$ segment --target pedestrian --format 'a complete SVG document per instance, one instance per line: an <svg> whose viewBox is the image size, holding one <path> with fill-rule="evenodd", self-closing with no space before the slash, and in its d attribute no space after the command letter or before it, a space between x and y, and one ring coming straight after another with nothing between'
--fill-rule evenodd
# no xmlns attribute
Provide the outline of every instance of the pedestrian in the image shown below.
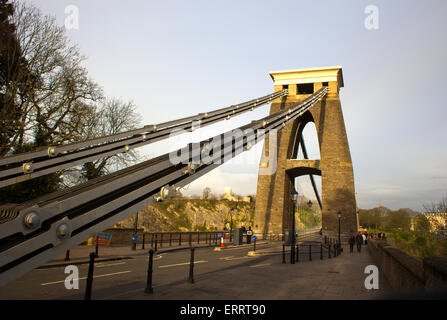
<svg viewBox="0 0 447 320"><path fill-rule="evenodd" d="M350 253L353 253L353 250L355 242L356 242L355 237L353 234L348 241L350 248Z"/></svg>
<svg viewBox="0 0 447 320"><path fill-rule="evenodd" d="M361 233L359 232L356 237L356 243L357 251L360 253L361 252L361 248L363 239Z"/></svg>
<svg viewBox="0 0 447 320"><path fill-rule="evenodd" d="M362 235L361 233L362 241L362 245L365 244L366 237L364 233Z"/></svg>
<svg viewBox="0 0 447 320"><path fill-rule="evenodd" d="M367 245L368 243L368 239L369 235L370 234L366 233L365 234L364 244Z"/></svg>
<svg viewBox="0 0 447 320"><path fill-rule="evenodd" d="M251 229L251 226L249 226L249 228L246 233L247 233L247 244L250 244L251 242L251 238L253 233Z"/></svg>
<svg viewBox="0 0 447 320"><path fill-rule="evenodd" d="M386 236L384 232L382 236L383 240L386 240Z"/></svg>

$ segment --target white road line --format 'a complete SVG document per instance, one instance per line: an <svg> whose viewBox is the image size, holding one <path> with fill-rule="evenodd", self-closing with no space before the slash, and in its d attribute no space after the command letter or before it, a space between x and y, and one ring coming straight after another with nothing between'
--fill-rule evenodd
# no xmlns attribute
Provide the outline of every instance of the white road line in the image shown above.
<svg viewBox="0 0 447 320"><path fill-rule="evenodd" d="M261 264L249 266L252 268L260 267L264 266L268 266L272 264L271 263L267 263L265 264Z"/></svg>
<svg viewBox="0 0 447 320"><path fill-rule="evenodd" d="M221 260L228 261L234 260L245 259L249 259L253 257L246 256L242 256L244 257L239 257L229 258L223 259Z"/></svg>
<svg viewBox="0 0 447 320"><path fill-rule="evenodd" d="M224 260L229 258L233 258L235 256L228 256L219 258L217 259Z"/></svg>
<svg viewBox="0 0 447 320"><path fill-rule="evenodd" d="M98 278L110 276L129 273L132 271L128 270L130 271L125 271L113 273L101 275L97 275L92 278ZM64 280L60 280L62 281L57 281L45 283L41 283L42 287L43 286L54 284L63 283L66 281ZM75 280L84 280L88 278L86 277L80 277L82 278L72 279Z"/></svg>
<svg viewBox="0 0 447 320"><path fill-rule="evenodd" d="M189 265L190 263L191 262L187 262L183 263L175 264L159 266L159 268L165 268L178 266ZM199 261L195 261L194 264L203 263L209 262L207 261L201 260Z"/></svg>

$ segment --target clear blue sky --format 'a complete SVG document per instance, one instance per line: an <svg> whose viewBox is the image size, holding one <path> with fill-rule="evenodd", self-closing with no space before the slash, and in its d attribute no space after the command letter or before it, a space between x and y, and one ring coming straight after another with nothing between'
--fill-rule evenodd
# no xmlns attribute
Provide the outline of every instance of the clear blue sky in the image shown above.
<svg viewBox="0 0 447 320"><path fill-rule="evenodd" d="M419 210L423 203L439 200L447 191L447 150L445 146L447 112L443 95L445 83L442 79L447 72L446 56L447 1L363 1L359 0L331 1L135 1L33 0L43 13L56 16L58 23L63 26L66 16L65 7L71 4L79 7L79 30L68 30L68 35L88 58L86 63L91 77L101 85L107 95L134 101L142 117L142 124L156 123L206 111L212 108L222 107L272 92L273 86L268 71L277 70L342 65L345 85L340 94L354 168L355 183L359 208L377 207L380 199L384 206L394 209L408 207ZM217 193L223 193L224 186L232 186L234 192L241 194L256 193L259 148L238 159L238 165L225 165L189 186L187 193L199 193L208 185ZM264 108L199 132L205 137L267 115L268 108ZM374 4L379 10L379 30L365 29L365 8ZM147 155L169 151L178 145L179 141L172 141L144 149ZM316 152L315 133L306 129L312 154ZM300 187L310 198L309 185L303 182Z"/></svg>

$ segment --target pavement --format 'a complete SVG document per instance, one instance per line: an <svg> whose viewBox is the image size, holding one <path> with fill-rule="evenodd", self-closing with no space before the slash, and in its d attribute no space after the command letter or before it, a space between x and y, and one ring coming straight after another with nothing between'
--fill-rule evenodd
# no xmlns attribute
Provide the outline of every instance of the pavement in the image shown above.
<svg viewBox="0 0 447 320"><path fill-rule="evenodd" d="M256 253L250 252L254 260L242 262L238 265L211 272L200 273L200 266L197 266L193 284L186 281L179 281L163 285L157 285L152 294L144 294L144 286L127 292L123 292L107 299L132 300L259 300L358 300L385 299L394 294L385 279L379 275L379 289L373 289L369 290L365 288L365 267L374 264L365 245L360 253L350 253L348 248L344 247L344 253L331 259L319 260L319 255L314 253L313 261L308 261L304 259L300 263L290 264L290 255L286 256L286 264L282 264L282 244L257 249ZM227 252L231 252L231 248L227 248Z"/></svg>

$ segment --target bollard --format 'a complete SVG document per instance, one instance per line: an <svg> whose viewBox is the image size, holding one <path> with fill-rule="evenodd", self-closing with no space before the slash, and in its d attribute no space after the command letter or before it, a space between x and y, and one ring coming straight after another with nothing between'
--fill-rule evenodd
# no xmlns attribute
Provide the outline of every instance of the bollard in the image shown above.
<svg viewBox="0 0 447 320"><path fill-rule="evenodd" d="M256 251L256 237L254 240L254 246L253 251Z"/></svg>
<svg viewBox="0 0 447 320"><path fill-rule="evenodd" d="M193 273L194 271L193 272L194 266L194 252L195 248L193 247L191 247L191 256L190 265L189 278L189 282L194 283L194 277Z"/></svg>
<svg viewBox="0 0 447 320"><path fill-rule="evenodd" d="M337 257L338 256L338 252L337 248L336 243L333 244L334 252L334 257Z"/></svg>
<svg viewBox="0 0 447 320"><path fill-rule="evenodd" d="M155 246L154 251L157 252L157 248L158 240L157 235L155 235L155 240L154 238Z"/></svg>
<svg viewBox="0 0 447 320"><path fill-rule="evenodd" d="M180 232L179 234L179 246L181 246L181 238L182 234Z"/></svg>
<svg viewBox="0 0 447 320"><path fill-rule="evenodd" d="M283 258L282 263L285 264L286 263L285 252L285 244L283 244L282 256Z"/></svg>
<svg viewBox="0 0 447 320"><path fill-rule="evenodd" d="M296 262L299 262L299 244L297 244L296 247Z"/></svg>
<svg viewBox="0 0 447 320"><path fill-rule="evenodd" d="M70 250L68 250L67 249L66 254L64 261L70 261L70 256L69 258L70 252Z"/></svg>
<svg viewBox="0 0 447 320"><path fill-rule="evenodd" d="M290 262L291 264L295 264L295 249L293 245L291 245L290 248Z"/></svg>
<svg viewBox="0 0 447 320"><path fill-rule="evenodd" d="M331 259L331 247L332 246L328 245L328 258Z"/></svg>
<svg viewBox="0 0 447 320"><path fill-rule="evenodd" d="M313 245L309 244L309 261L312 261L312 246Z"/></svg>
<svg viewBox="0 0 447 320"><path fill-rule="evenodd" d="M160 248L164 247L163 246L163 235L165 234L161 233L160 236Z"/></svg>
<svg viewBox="0 0 447 320"><path fill-rule="evenodd" d="M142 250L146 249L145 248L145 233L143 233L142 246Z"/></svg>
<svg viewBox="0 0 447 320"><path fill-rule="evenodd" d="M94 264L95 258L95 253L90 253L89 267L88 272L86 288L84 300L91 300L91 295L93 279Z"/></svg>
<svg viewBox="0 0 447 320"><path fill-rule="evenodd" d="M154 250L150 249L152 250L149 250L149 258L147 276L147 284L145 289L145 293L153 293L152 282L153 263L153 258Z"/></svg>
<svg viewBox="0 0 447 320"><path fill-rule="evenodd" d="M323 244L320 244L320 260L323 260Z"/></svg>

